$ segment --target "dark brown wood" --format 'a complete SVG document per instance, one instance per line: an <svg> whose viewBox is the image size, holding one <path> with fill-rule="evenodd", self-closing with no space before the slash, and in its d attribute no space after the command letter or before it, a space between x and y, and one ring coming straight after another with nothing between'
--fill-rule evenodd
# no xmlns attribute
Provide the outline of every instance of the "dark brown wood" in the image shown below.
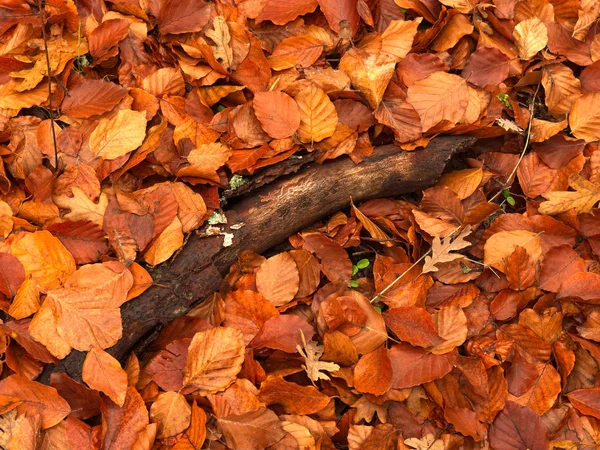
<svg viewBox="0 0 600 450"><path fill-rule="evenodd" d="M193 305L219 289L222 279L241 251L247 249L262 253L285 240L290 235L347 206L351 197L355 203L378 197L391 197L404 193L420 191L434 184L442 173L447 162L452 155L468 147L475 141L472 137L437 137L425 149L407 153L392 145L376 148L372 156L356 166L349 158L339 158L320 165L312 162L294 173L282 177L262 186L228 205L226 213L228 224L221 226L224 232L233 234L232 246L223 247L223 236L201 237L200 233L193 233L180 252L171 261L149 270L156 284L139 297L122 306L123 335L119 342L107 351L120 359L125 358L140 339L147 337L174 318L184 315ZM54 368L46 369L40 380L47 383L51 371L64 371L76 379L80 379L84 353L74 351Z"/></svg>

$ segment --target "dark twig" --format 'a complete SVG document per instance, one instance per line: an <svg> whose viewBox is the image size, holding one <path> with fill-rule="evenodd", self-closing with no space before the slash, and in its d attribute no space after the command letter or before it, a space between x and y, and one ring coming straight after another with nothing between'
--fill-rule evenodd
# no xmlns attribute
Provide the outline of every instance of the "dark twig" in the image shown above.
<svg viewBox="0 0 600 450"><path fill-rule="evenodd" d="M49 54L48 45L45 27L44 12L42 0L37 0L38 7L41 23L43 41L47 66L48 86L48 91L49 95L48 99L49 105L51 125L51 130L53 141L55 161L55 171L58 171L58 153L55 126L55 121L53 115L52 88L52 72Z"/></svg>

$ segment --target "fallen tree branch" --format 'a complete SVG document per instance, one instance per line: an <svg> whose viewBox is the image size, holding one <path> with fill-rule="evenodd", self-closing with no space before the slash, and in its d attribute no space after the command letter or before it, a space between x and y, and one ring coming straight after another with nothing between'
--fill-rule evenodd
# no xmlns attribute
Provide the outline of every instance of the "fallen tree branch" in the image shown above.
<svg viewBox="0 0 600 450"><path fill-rule="evenodd" d="M372 156L356 166L348 157L333 160L321 165L310 164L295 173L284 176L247 194L244 198L236 200L226 209L227 224L224 231L233 234L232 246L223 247L223 236L202 237L197 233L192 235L179 254L171 261L149 270L156 285L122 307L123 335L119 342L107 351L119 359L125 358L141 339L147 342L154 336L157 329L175 318L183 315L195 304L219 289L222 279L243 249L249 249L261 253L278 244L294 233L347 206L351 196L355 203L378 197L390 197L409 192L420 191L434 184L442 173L447 162L452 155L468 147L474 142L473 138L459 136L434 138L426 149L408 153L392 145L376 148ZM54 367L49 366L39 379L47 383L52 372L65 372L78 381L81 377L81 367L86 353L74 351ZM137 351L144 347L138 345Z"/></svg>

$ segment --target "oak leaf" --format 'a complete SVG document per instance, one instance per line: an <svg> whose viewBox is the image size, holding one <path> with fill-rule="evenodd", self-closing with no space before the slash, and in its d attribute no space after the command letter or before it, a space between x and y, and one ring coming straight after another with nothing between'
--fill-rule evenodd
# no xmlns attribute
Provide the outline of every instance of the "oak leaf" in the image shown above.
<svg viewBox="0 0 600 450"><path fill-rule="evenodd" d="M576 191L559 191L549 192L545 195L548 200L540 204L539 213L553 215L568 211L574 209L578 214L590 212L595 205L600 199L600 185L587 180L578 174L574 173L570 175L568 180L569 184Z"/></svg>
<svg viewBox="0 0 600 450"><path fill-rule="evenodd" d="M455 237L449 236L441 240L438 236L434 237L432 244L432 255L426 257L423 267L423 273L436 272L439 270L436 265L441 263L450 262L463 257L463 255L451 252L466 248L472 244L463 239L471 233L469 225L461 231L459 235Z"/></svg>

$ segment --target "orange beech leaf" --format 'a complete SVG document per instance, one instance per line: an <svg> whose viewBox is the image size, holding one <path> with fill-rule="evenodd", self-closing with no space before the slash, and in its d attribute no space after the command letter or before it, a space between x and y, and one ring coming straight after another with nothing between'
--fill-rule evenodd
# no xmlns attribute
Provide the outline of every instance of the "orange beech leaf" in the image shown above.
<svg viewBox="0 0 600 450"><path fill-rule="evenodd" d="M13 318L19 320L28 317L38 311L40 306L40 293L36 283L30 275L19 288L10 306L8 312Z"/></svg>
<svg viewBox="0 0 600 450"><path fill-rule="evenodd" d="M342 247L321 233L303 233L302 236L304 243L304 248L317 256L321 261L321 267L325 275L330 281L345 280L349 280L352 272L352 264L347 254Z"/></svg>
<svg viewBox="0 0 600 450"><path fill-rule="evenodd" d="M242 333L234 328L218 327L206 331L202 331L195 334L189 346L187 361L185 366L183 384L195 388L203 395L218 392L226 388L235 381L237 375L241 369L244 358L244 346Z"/></svg>
<svg viewBox="0 0 600 450"><path fill-rule="evenodd" d="M548 449L548 437L545 425L537 414L529 408L525 406L521 406L513 402L507 402L504 410L500 412L490 427L489 432L489 438L491 446L495 449L502 450L526 449L535 450L544 450Z"/></svg>
<svg viewBox="0 0 600 450"><path fill-rule="evenodd" d="M59 287L76 269L74 260L72 256L57 238L47 231L37 231L33 233L24 234L17 240L11 244L11 254L16 257L24 267L26 274L31 276L43 292L49 289L53 289Z"/></svg>
<svg viewBox="0 0 600 450"><path fill-rule="evenodd" d="M223 166L231 155L231 149L225 145L220 143L212 143L203 145L192 150L187 157L187 159L190 165L179 170L178 176L187 176L201 178L218 181L218 176L216 170Z"/></svg>
<svg viewBox="0 0 600 450"><path fill-rule="evenodd" d="M71 409L66 401L58 395L57 391L53 388L17 375L12 375L0 381L0 392L5 396L17 398L23 402L17 406L17 411L21 414L40 414L42 417L42 429L51 428L60 422L70 413Z"/></svg>
<svg viewBox="0 0 600 450"><path fill-rule="evenodd" d="M416 82L408 88L407 101L412 105L419 115L421 119L421 124L424 132L428 130L442 121L447 121L453 124L457 123L463 116L467 108L469 97L466 80L457 76L443 72L435 72L427 77Z"/></svg>
<svg viewBox="0 0 600 450"><path fill-rule="evenodd" d="M307 339L311 339L315 332L313 327L305 320L300 317L293 315L277 315L266 320L258 333L248 345L251 348L268 348L277 349L289 353L297 353L297 346L301 344L301 331Z"/></svg>
<svg viewBox="0 0 600 450"><path fill-rule="evenodd" d="M392 384L392 367L388 349L384 346L380 346L379 348L369 353L362 356L354 368L354 386L356 390L363 393L367 393L375 395L382 395L388 391Z"/></svg>
<svg viewBox="0 0 600 450"><path fill-rule="evenodd" d="M574 136L587 142L592 142L600 139L600 109L598 103L600 96L600 92L593 92L591 93L585 93L574 101L569 118L569 125Z"/></svg>
<svg viewBox="0 0 600 450"><path fill-rule="evenodd" d="M557 294L558 298L571 298L573 300L594 305L596 304L600 304L600 275L592 272L578 272L563 280Z"/></svg>
<svg viewBox="0 0 600 450"><path fill-rule="evenodd" d="M238 291L229 292L225 300L225 318L222 325L235 328L242 332L245 345L251 342L261 329L266 321L270 318L278 315L276 308L262 295L253 291L245 290L236 290Z"/></svg>
<svg viewBox="0 0 600 450"><path fill-rule="evenodd" d="M436 330L431 316L425 309L414 306L402 306L404 307L391 308L383 314L386 324L399 339L407 342L414 346L425 347L430 347L439 344L441 340Z"/></svg>
<svg viewBox="0 0 600 450"><path fill-rule="evenodd" d="M31 413L18 416L15 421L14 425L10 431L10 439L7 444L7 448L22 449L34 449L38 447L39 439L41 432L41 417L39 413Z"/></svg>
<svg viewBox="0 0 600 450"><path fill-rule="evenodd" d="M294 260L298 269L300 281L299 282L299 288L296 294L296 297L305 297L313 293L320 284L321 272L320 266L316 258L308 252L304 250L293 250L288 253Z"/></svg>
<svg viewBox="0 0 600 450"><path fill-rule="evenodd" d="M108 252L109 246L105 233L100 226L90 221L81 221L77 222L66 221L50 225L46 229L59 239L62 244L72 255L77 264L93 263L98 261L100 257Z"/></svg>
<svg viewBox="0 0 600 450"><path fill-rule="evenodd" d="M100 62L108 58L117 54L117 44L127 36L130 26L130 22L122 19L110 19L103 22L89 34L89 52L96 62Z"/></svg>
<svg viewBox="0 0 600 450"><path fill-rule="evenodd" d="M63 113L76 118L88 118L95 115L99 115L111 110L115 106L125 97L126 91L120 86L114 83L102 80L78 79L75 84L69 86L69 96L65 97L61 108Z"/></svg>
<svg viewBox="0 0 600 450"><path fill-rule="evenodd" d="M330 27L336 33L341 33L343 28L348 30L353 35L355 34L358 28L360 18L358 12L357 4L353 2L349 2L338 0L319 0L319 7L325 16Z"/></svg>
<svg viewBox="0 0 600 450"><path fill-rule="evenodd" d="M323 341L324 352L321 358L325 361L331 361L343 365L349 366L355 364L358 360L358 352L348 335L336 330L324 332Z"/></svg>
<svg viewBox="0 0 600 450"><path fill-rule="evenodd" d="M189 427L172 448L175 450L196 450L202 447L206 437L206 414L197 404L194 399L191 409L191 419Z"/></svg>
<svg viewBox="0 0 600 450"><path fill-rule="evenodd" d="M268 20L278 25L284 25L294 20L299 16L309 13L315 10L318 5L317 0L302 0L298 1L282 0L268 0L262 4L264 5L256 19L258 24L262 21Z"/></svg>
<svg viewBox="0 0 600 450"><path fill-rule="evenodd" d="M94 348L88 352L83 364L82 373L82 380L91 388L103 392L119 406L123 406L125 400L127 388L127 375L117 360L109 354L101 349Z"/></svg>
<svg viewBox="0 0 600 450"><path fill-rule="evenodd" d="M330 400L328 396L320 392L313 386L301 386L295 383L287 382L281 377L271 377L262 383L258 396L260 401L268 405L276 404L281 405L284 410L287 414L311 414L316 413L326 407Z"/></svg>
<svg viewBox="0 0 600 450"><path fill-rule="evenodd" d="M222 393L216 394L209 394L207 397L213 406L213 411L216 417L224 417L231 414L243 414L247 412L253 411L265 405L257 399L258 389L249 380L240 378Z"/></svg>
<svg viewBox="0 0 600 450"><path fill-rule="evenodd" d="M525 249L532 263L537 263L541 257L541 240L538 234L528 231L520 230L514 231L503 231L493 234L486 242L484 248L484 263L498 269L504 273L507 269L507 260L514 251L516 247L521 247Z"/></svg>
<svg viewBox="0 0 600 450"><path fill-rule="evenodd" d="M141 86L144 90L153 95L159 97L163 95L180 95L184 93L185 89L185 83L180 71L173 68L163 68L154 72L142 80Z"/></svg>
<svg viewBox="0 0 600 450"><path fill-rule="evenodd" d="M271 92L265 92L257 93L254 98L253 103L255 114L261 123L262 127L272 138L281 139L292 136L298 128L300 124L300 118L297 105L293 99L283 92Z"/></svg>
<svg viewBox="0 0 600 450"><path fill-rule="evenodd" d="M231 415L217 419L217 425L223 434L223 437L228 447L251 450L262 450L280 441L285 435L280 421L274 412L264 407L254 411L239 415Z"/></svg>
<svg viewBox="0 0 600 450"><path fill-rule="evenodd" d="M546 93L545 102L550 112L559 120L564 114L568 114L571 110L573 103L581 94L581 84L578 78L575 77L571 69L562 64L552 64L542 68L542 84Z"/></svg>
<svg viewBox="0 0 600 450"><path fill-rule="evenodd" d="M149 264L154 266L163 262L170 258L177 250L181 248L184 243L184 235L181 222L176 216L173 220L152 243L144 255L144 260Z"/></svg>
<svg viewBox="0 0 600 450"><path fill-rule="evenodd" d="M149 423L148 412L143 399L134 387L128 387L124 403L121 408L107 398L103 398L101 410L102 412L102 442L103 448L107 448L121 450L129 450L137 440L140 432L145 429Z"/></svg>
<svg viewBox="0 0 600 450"><path fill-rule="evenodd" d="M129 153L139 147L143 142L146 135L146 120L145 113L129 110L119 110L113 117L100 120L90 136L89 146L95 156L108 160L112 160Z"/></svg>
<svg viewBox="0 0 600 450"><path fill-rule="evenodd" d="M415 36L417 32L417 28L422 21L421 16L412 21L396 20L392 20L381 35L381 53L389 56L397 62L401 61L410 51Z"/></svg>
<svg viewBox="0 0 600 450"><path fill-rule="evenodd" d="M442 377L452 370L457 353L454 351L440 355L431 354L422 349L414 347L406 343L402 343L392 346L390 353L390 359L392 363L392 369L393 375L392 388L399 389L415 386L438 379Z"/></svg>
<svg viewBox="0 0 600 450"><path fill-rule="evenodd" d="M190 338L176 339L170 343L147 363L142 372L147 375L159 386L164 390L177 391L183 387L183 371L186 365L187 360L188 348L191 342Z"/></svg>
<svg viewBox="0 0 600 450"><path fill-rule="evenodd" d="M295 262L289 254L285 253L281 253L268 259L260 265L256 274L256 285L259 292L276 307L284 305L292 300L295 296L298 290L299 284L299 273Z"/></svg>
<svg viewBox="0 0 600 450"><path fill-rule="evenodd" d="M526 289L532 285L535 280L536 270L530 259L529 255L524 247L516 246L513 252L508 258L505 273L511 289L520 291Z"/></svg>
<svg viewBox="0 0 600 450"><path fill-rule="evenodd" d="M292 36L281 41L276 47L268 59L271 68L276 71L279 71L292 68L298 65L305 68L310 66L315 63L320 56L323 50L323 42L314 36L308 35L302 35L298 36Z"/></svg>
<svg viewBox="0 0 600 450"><path fill-rule="evenodd" d="M185 430L189 427L191 419L191 409L185 398L181 393L175 392L164 392L159 395L152 405L150 412L150 419L154 422L158 423L157 438L165 438L177 435Z"/></svg>
<svg viewBox="0 0 600 450"><path fill-rule="evenodd" d="M457 305L452 305L441 308L433 314L433 320L437 333L443 341L433 347L430 351L434 354L444 354L463 344L467 337L467 318L463 310Z"/></svg>
<svg viewBox="0 0 600 450"><path fill-rule="evenodd" d="M599 418L600 414L600 388L590 388L588 389L581 389L570 392L567 396L572 405L583 414Z"/></svg>
<svg viewBox="0 0 600 450"><path fill-rule="evenodd" d="M409 102L393 99L389 99L385 98L381 102L373 114L379 123L390 127L394 132L395 137L398 142L411 142L421 137L421 121L417 112Z"/></svg>
<svg viewBox="0 0 600 450"><path fill-rule="evenodd" d="M475 169L466 169L457 171L453 171L443 175L439 180L438 185L445 186L455 192L462 201L474 193L481 183L483 179L483 171L480 167Z"/></svg>
<svg viewBox="0 0 600 450"><path fill-rule="evenodd" d="M487 433L486 427L478 420L475 412L467 408L461 407L446 407L444 410L444 416L446 420L454 426L457 431L466 436L470 436L474 438L474 440L478 442L484 439Z"/></svg>
<svg viewBox="0 0 600 450"><path fill-rule="evenodd" d="M301 142L311 144L332 136L335 131L338 121L337 113L335 107L325 92L316 85L312 84L296 94L294 98L298 107L300 118L300 124L297 133Z"/></svg>
<svg viewBox="0 0 600 450"><path fill-rule="evenodd" d="M531 386L528 390L518 397L509 394L508 399L522 405L530 408L541 416L551 409L561 391L561 380L560 376L554 367L549 364L538 363L536 366L537 373Z"/></svg>

